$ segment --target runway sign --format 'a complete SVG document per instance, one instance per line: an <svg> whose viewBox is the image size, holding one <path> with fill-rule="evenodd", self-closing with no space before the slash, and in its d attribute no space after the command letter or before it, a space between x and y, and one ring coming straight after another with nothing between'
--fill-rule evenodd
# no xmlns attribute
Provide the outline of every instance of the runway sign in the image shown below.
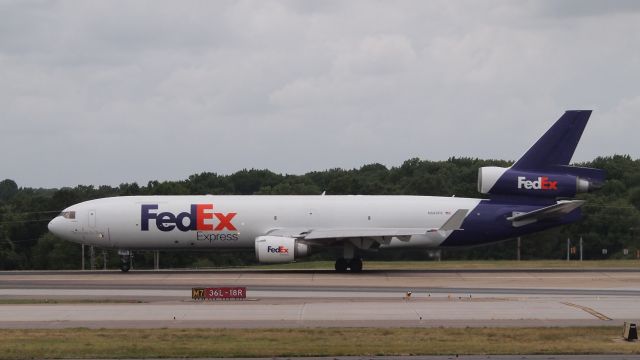
<svg viewBox="0 0 640 360"><path fill-rule="evenodd" d="M246 287L213 287L209 288L192 288L192 299L197 300L208 300L206 299L217 300L244 299L246 298Z"/></svg>

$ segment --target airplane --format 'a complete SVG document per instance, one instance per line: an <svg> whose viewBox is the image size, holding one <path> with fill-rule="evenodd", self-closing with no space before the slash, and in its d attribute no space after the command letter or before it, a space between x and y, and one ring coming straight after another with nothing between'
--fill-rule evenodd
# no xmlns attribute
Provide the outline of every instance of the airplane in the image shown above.
<svg viewBox="0 0 640 360"><path fill-rule="evenodd" d="M117 249L121 259L121 270L127 272L130 268L130 257L133 250L171 250L210 251L236 249L253 249L259 263L283 263L292 262L323 249L336 248L341 255L335 262L336 272L360 272L364 268L360 254L370 251L398 248L415 248L468 247L495 242L574 222L580 219L583 200L573 199L576 194L593 191L602 187L606 176L603 170L568 165L591 114L590 110L567 110L544 135L518 160L510 167L480 167L478 173L478 191L489 198L462 198L454 197L361 195L270 195L128 196L105 198L87 201L66 208L47 225L50 232L63 239L96 247Z"/></svg>

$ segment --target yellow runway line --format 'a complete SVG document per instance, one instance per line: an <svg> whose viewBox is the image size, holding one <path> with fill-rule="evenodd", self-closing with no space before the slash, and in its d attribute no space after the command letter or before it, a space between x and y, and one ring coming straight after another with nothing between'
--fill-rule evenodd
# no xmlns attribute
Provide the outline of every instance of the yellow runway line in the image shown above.
<svg viewBox="0 0 640 360"><path fill-rule="evenodd" d="M563 304L572 307L580 309L588 313L601 320L608 321L612 320L612 319L601 313L591 308L584 306L572 303L566 302L560 302Z"/></svg>

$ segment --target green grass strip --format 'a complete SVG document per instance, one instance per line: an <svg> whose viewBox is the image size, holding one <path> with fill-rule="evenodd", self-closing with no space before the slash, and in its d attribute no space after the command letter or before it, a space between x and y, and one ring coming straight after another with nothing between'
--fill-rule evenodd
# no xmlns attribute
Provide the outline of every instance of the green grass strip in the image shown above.
<svg viewBox="0 0 640 360"><path fill-rule="evenodd" d="M22 329L0 330L0 359L61 358L170 358L310 356L439 355L466 354L640 354L640 343L622 341L620 327L570 327L566 328L342 328L286 329L71 329Z"/></svg>

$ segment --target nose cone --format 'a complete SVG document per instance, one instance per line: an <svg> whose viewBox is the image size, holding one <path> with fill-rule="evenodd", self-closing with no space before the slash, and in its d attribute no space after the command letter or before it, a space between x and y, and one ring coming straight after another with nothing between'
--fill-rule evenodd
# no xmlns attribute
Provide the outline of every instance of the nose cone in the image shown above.
<svg viewBox="0 0 640 360"><path fill-rule="evenodd" d="M55 235L59 237L62 237L62 226L61 221L62 223L62 218L59 216L51 220L48 224L48 230Z"/></svg>

